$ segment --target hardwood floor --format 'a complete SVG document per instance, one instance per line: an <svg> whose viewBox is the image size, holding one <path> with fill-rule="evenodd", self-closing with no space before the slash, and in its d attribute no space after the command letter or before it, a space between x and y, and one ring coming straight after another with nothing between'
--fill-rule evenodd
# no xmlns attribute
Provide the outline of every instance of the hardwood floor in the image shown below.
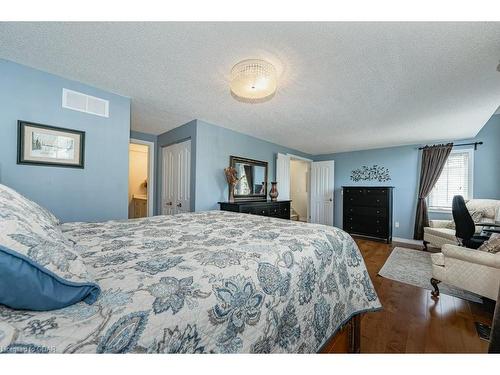
<svg viewBox="0 0 500 375"><path fill-rule="evenodd" d="M383 307L382 311L364 314L361 325L361 353L487 353L488 343L480 339L475 330L474 322L478 321L491 325L494 308L494 302L487 300L482 304L474 303L457 298L442 294L438 300L431 299L430 291L377 276L378 272L395 246L367 240L355 239L364 258L368 270ZM405 247L411 246L399 244L398 246Z"/></svg>

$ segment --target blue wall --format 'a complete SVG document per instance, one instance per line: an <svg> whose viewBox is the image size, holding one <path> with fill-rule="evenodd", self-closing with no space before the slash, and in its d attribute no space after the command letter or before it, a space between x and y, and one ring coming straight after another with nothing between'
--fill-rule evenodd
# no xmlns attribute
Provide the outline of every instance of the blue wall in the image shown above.
<svg viewBox="0 0 500 375"><path fill-rule="evenodd" d="M474 189L473 193L475 198L487 198L500 199L500 115L494 115L485 125L474 139L464 141L467 142L477 142L481 141L485 143L479 146L474 154Z"/></svg>
<svg viewBox="0 0 500 375"><path fill-rule="evenodd" d="M342 227L342 206L341 185L384 185L395 186L394 193L394 222L399 221L400 228L393 227L394 236L409 239L413 238L414 219L415 215L419 173L420 153L417 145L407 146L332 154L313 156L314 161L327 160L335 160L335 225ZM482 141L485 143L479 146L474 155L474 198L487 198L500 199L500 116L496 115L491 118L474 139L459 141L455 143ZM350 180L351 171L364 165L370 166L374 164L384 166L390 170L392 180L386 183L368 182L356 183ZM442 219L452 217L448 214L439 214L431 213L429 217Z"/></svg>
<svg viewBox="0 0 500 375"><path fill-rule="evenodd" d="M198 120L196 134L197 138L196 179L196 211L218 209L217 202L227 200L228 196L228 189L224 174L223 169L229 165L229 155L239 156L268 162L269 182L275 180L275 161L277 153L289 153L310 158L308 154L237 132Z"/></svg>
<svg viewBox="0 0 500 375"><path fill-rule="evenodd" d="M63 221L98 221L128 217L128 146L130 130L130 99L109 93L83 84L4 60L0 59L0 153L0 182L15 189L49 209ZM21 165L16 164L17 150L17 120L23 120L61 127L85 131L85 169ZM110 118L105 118L66 109L61 106L62 88L67 88L110 100Z"/></svg>

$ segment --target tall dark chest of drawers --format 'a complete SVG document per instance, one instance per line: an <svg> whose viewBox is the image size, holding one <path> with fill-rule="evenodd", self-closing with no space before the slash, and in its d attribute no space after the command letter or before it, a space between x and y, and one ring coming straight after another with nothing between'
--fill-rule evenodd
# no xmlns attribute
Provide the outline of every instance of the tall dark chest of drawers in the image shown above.
<svg viewBox="0 0 500 375"><path fill-rule="evenodd" d="M392 220L393 198L393 187L375 187L343 186L343 229L350 234L360 235L372 238L384 240L388 243L392 243Z"/></svg>

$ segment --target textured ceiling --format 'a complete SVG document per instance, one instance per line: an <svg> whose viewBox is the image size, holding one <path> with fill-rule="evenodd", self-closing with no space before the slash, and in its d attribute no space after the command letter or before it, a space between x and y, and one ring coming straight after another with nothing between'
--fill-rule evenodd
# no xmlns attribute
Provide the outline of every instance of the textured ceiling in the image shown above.
<svg viewBox="0 0 500 375"><path fill-rule="evenodd" d="M196 118L314 154L474 137L500 104L500 73L495 71L500 59L500 23L275 23L0 23L0 57L76 80L132 98L132 129L158 134ZM270 102L258 104L246 104L234 100L229 93L228 76L231 68L236 62L249 58L264 58L276 65L280 75L278 92Z"/></svg>

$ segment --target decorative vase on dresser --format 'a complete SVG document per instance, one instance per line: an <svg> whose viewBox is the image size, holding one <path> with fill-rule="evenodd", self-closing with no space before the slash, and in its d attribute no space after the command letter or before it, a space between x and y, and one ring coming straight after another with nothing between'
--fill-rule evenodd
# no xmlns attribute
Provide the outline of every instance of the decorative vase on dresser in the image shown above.
<svg viewBox="0 0 500 375"><path fill-rule="evenodd" d="M393 190L394 188L390 186L369 186L343 186L343 230L351 234L376 239L380 239L390 243L392 242L392 224Z"/></svg>
<svg viewBox="0 0 500 375"><path fill-rule="evenodd" d="M277 189L277 182L271 182L271 189L269 195L272 201L276 201L279 194L279 193Z"/></svg>

